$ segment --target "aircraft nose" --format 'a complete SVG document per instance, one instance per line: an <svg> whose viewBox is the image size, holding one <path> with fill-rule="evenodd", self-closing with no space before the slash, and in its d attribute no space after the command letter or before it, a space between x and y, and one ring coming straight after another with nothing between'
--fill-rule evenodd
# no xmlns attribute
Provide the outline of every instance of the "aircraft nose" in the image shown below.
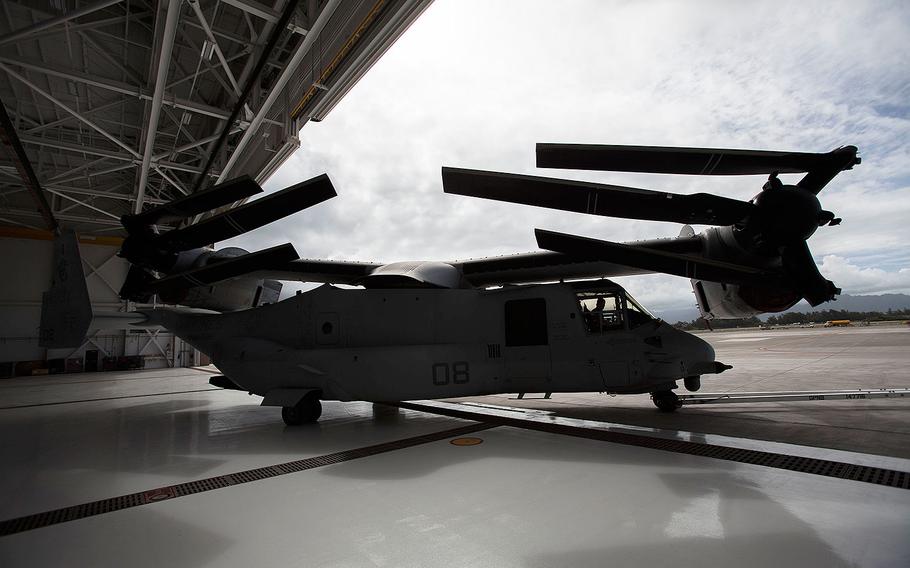
<svg viewBox="0 0 910 568"><path fill-rule="evenodd" d="M673 381L685 379L688 390L698 390L699 377L705 374L714 374L722 372L731 367L715 360L715 351L711 344L696 335L674 328L662 322L653 336L643 338L648 347L645 353L652 356L649 360L652 364L648 371L648 376L655 380L669 380Z"/></svg>
<svg viewBox="0 0 910 568"><path fill-rule="evenodd" d="M713 348L708 342L693 334L668 326L663 335L664 347L678 355L680 358L688 360L714 360L715 353Z"/></svg>
<svg viewBox="0 0 910 568"><path fill-rule="evenodd" d="M711 344L699 337L689 334L689 337L693 340L692 351L699 355L697 360L706 361L715 361L715 351Z"/></svg>
<svg viewBox="0 0 910 568"><path fill-rule="evenodd" d="M676 329L681 335L677 339L678 349L677 353L683 363L685 376L694 377L706 374L719 374L733 367L716 360L716 354L712 345L698 336Z"/></svg>
<svg viewBox="0 0 910 568"><path fill-rule="evenodd" d="M707 341L693 334L684 331L671 328L672 330L666 338L670 340L666 346L682 361L687 374L696 375L715 372L715 350Z"/></svg>

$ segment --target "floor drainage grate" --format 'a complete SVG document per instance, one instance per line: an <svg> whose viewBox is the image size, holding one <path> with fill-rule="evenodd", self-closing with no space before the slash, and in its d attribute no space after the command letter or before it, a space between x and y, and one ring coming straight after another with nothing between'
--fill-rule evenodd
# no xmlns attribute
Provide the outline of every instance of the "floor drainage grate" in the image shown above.
<svg viewBox="0 0 910 568"><path fill-rule="evenodd" d="M654 437L645 435L589 429L577 426L537 421L420 404L402 402L396 405L402 408L465 419L485 422L491 425L507 426L617 443L621 444L730 461L875 484L910 490L910 473L880 468L785 454Z"/></svg>
<svg viewBox="0 0 910 568"><path fill-rule="evenodd" d="M0 522L0 536L5 536L65 522L190 495L307 470L451 438L462 436L495 427L495 424L481 423L448 430L330 454L208 478L101 500L7 520Z"/></svg>

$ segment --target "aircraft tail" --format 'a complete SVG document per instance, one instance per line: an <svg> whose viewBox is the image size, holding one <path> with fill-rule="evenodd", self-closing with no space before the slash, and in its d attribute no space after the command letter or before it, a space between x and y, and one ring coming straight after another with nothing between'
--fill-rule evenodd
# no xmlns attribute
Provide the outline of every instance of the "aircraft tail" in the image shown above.
<svg viewBox="0 0 910 568"><path fill-rule="evenodd" d="M39 339L39 345L46 348L75 348L81 345L92 321L92 311L76 235L71 229L58 234L54 240L54 268L51 288L43 294Z"/></svg>

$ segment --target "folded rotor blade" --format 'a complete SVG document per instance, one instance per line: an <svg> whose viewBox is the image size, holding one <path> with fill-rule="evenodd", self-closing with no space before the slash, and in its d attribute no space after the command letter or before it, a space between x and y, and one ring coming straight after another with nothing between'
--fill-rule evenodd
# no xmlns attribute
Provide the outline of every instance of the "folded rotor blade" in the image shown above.
<svg viewBox="0 0 910 568"><path fill-rule="evenodd" d="M166 293L201 286L207 286L225 280L241 276L265 268L295 260L299 258L294 246L288 243L260 251L217 262L158 280L149 284L146 289L152 293Z"/></svg>
<svg viewBox="0 0 910 568"><path fill-rule="evenodd" d="M716 261L689 255L649 249L543 230L536 228L535 233L538 244L541 248L583 259L595 259L645 270L701 280L734 284L760 284L767 285L779 280L779 276L774 273L750 267Z"/></svg>
<svg viewBox="0 0 910 568"><path fill-rule="evenodd" d="M826 164L810 171L797 184L797 186L811 192L816 195L839 173L861 163L861 158L857 157L858 149L854 146L846 146L837 149L827 154L830 158Z"/></svg>
<svg viewBox="0 0 910 568"><path fill-rule="evenodd" d="M782 247L781 258L784 270L792 280L795 288L813 307L827 301L833 300L841 291L830 281L824 278L820 273L806 242L802 241Z"/></svg>
<svg viewBox="0 0 910 568"><path fill-rule="evenodd" d="M265 267L257 272L257 276L278 280L291 280L305 282L318 282L355 285L384 263L378 263L347 261L338 261L318 259L301 259Z"/></svg>
<svg viewBox="0 0 910 568"><path fill-rule="evenodd" d="M250 176L244 175L204 190L155 207L139 214L131 215L125 215L122 219L124 226L130 231L139 228L182 219L206 212L262 192L262 188Z"/></svg>
<svg viewBox="0 0 910 568"><path fill-rule="evenodd" d="M672 147L606 145L562 144L539 143L537 147L537 166L551 168L635 172L702 175L735 175L808 172L828 165L832 160L832 153L807 153L749 150Z"/></svg>
<svg viewBox="0 0 910 568"><path fill-rule="evenodd" d="M324 174L239 207L207 219L188 227L167 232L156 240L161 246L176 250L187 250L203 246L240 235L334 197L336 193L327 175Z"/></svg>
<svg viewBox="0 0 910 568"><path fill-rule="evenodd" d="M614 185L495 172L444 167L442 171L444 191L449 193L584 213L623 218L714 225L731 225L746 218L755 208L751 203L703 193L682 195Z"/></svg>

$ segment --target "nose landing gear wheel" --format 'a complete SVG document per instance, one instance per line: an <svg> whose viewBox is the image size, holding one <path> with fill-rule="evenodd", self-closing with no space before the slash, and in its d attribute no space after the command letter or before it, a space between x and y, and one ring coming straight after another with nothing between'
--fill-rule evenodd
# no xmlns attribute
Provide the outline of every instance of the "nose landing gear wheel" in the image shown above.
<svg viewBox="0 0 910 568"><path fill-rule="evenodd" d="M286 425L290 426L294 426L311 423L315 423L321 415L322 407L317 393L311 392L306 395L295 407L282 407L282 418Z"/></svg>
<svg viewBox="0 0 910 568"><path fill-rule="evenodd" d="M668 390L664 391L657 391L652 393L652 399L656 407L663 412L673 412L682 406L678 396L673 391Z"/></svg>

